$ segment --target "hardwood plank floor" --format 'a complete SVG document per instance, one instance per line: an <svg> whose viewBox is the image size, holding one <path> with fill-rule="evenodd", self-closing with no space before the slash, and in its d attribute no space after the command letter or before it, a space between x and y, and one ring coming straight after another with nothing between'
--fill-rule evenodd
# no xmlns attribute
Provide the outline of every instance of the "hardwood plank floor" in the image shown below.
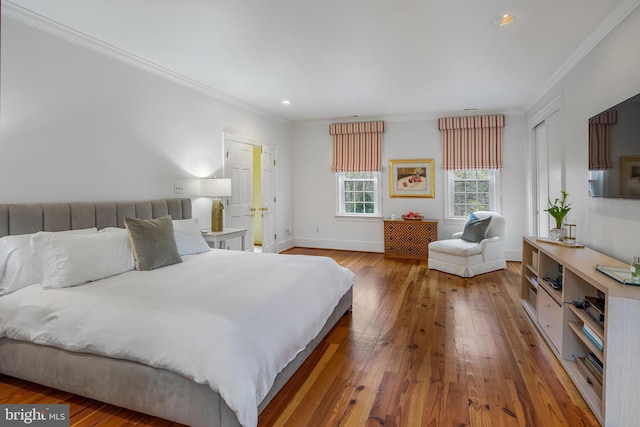
<svg viewBox="0 0 640 427"><path fill-rule="evenodd" d="M520 263L509 263L506 270L486 274L469 279L429 270L425 262L386 259L380 254L296 248L287 253L330 256L356 274L353 313L344 317L259 417L259 426L456 426L599 426L597 421L547 345L530 322L519 303ZM0 376L0 403L70 403L72 426L178 426L173 423L5 376Z"/></svg>

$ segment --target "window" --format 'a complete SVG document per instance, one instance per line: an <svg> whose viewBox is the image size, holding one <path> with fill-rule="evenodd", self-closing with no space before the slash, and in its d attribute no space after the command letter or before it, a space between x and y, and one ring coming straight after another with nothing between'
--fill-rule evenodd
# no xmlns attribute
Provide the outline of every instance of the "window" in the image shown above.
<svg viewBox="0 0 640 427"><path fill-rule="evenodd" d="M338 215L353 216L380 216L379 212L380 200L380 172L337 172L338 184Z"/></svg>
<svg viewBox="0 0 640 427"><path fill-rule="evenodd" d="M462 170L451 170L445 171L445 178L448 184L448 190L446 193L446 218L451 219L466 219L471 212L480 210L495 211L499 211L499 192L497 191L499 180L499 171L492 169L464 169Z"/></svg>

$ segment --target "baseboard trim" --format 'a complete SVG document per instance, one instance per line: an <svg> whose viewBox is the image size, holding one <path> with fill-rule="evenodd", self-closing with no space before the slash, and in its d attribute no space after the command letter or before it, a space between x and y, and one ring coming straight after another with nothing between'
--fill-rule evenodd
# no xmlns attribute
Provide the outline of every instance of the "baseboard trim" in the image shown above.
<svg viewBox="0 0 640 427"><path fill-rule="evenodd" d="M339 240L333 239L304 238L296 237L294 240L290 239L285 242L279 243L279 250L282 251L289 249L295 246L300 247L356 251L384 253L384 243L380 242L362 241ZM522 262L522 250L510 249L505 249L505 257L507 261L511 261Z"/></svg>
<svg viewBox="0 0 640 427"><path fill-rule="evenodd" d="M381 242L359 241L336 240L332 239L302 238L295 238L295 246L302 247L325 249L348 250L352 251L375 252L380 253L384 252L384 244Z"/></svg>
<svg viewBox="0 0 640 427"><path fill-rule="evenodd" d="M290 238L285 240L277 242L277 251L278 253L283 252L292 248L295 247L295 242L293 238Z"/></svg>
<svg viewBox="0 0 640 427"><path fill-rule="evenodd" d="M507 261L512 261L521 262L522 260L522 250L505 249L505 257Z"/></svg>

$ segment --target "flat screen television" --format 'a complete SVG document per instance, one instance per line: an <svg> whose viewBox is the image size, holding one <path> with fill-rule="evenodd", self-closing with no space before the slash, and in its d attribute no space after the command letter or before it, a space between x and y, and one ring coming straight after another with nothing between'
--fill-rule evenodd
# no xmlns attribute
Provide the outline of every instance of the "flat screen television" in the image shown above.
<svg viewBox="0 0 640 427"><path fill-rule="evenodd" d="M594 116L589 119L589 195L593 197L640 199L640 93Z"/></svg>

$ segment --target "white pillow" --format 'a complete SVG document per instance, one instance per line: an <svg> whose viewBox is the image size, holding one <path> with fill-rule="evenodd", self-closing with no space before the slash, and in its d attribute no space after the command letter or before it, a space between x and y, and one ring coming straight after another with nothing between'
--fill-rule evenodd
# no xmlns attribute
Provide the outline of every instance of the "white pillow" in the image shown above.
<svg viewBox="0 0 640 427"><path fill-rule="evenodd" d="M212 250L204 238L198 226L197 220L192 218L193 219L177 220L173 220L174 235L180 256L200 253Z"/></svg>
<svg viewBox="0 0 640 427"><path fill-rule="evenodd" d="M120 230L109 232L84 235L45 233L36 233L31 240L32 249L36 252L42 261L42 287L47 288L57 288L74 286L129 271L134 269L134 261L126 230Z"/></svg>
<svg viewBox="0 0 640 427"><path fill-rule="evenodd" d="M109 232L117 232L126 231L126 229L125 228L113 227L106 227L104 228L99 230L100 233Z"/></svg>
<svg viewBox="0 0 640 427"><path fill-rule="evenodd" d="M39 260L30 250L30 243L31 239L34 234L23 234L21 235L13 235L0 238L0 295L7 294L30 285L40 283L42 275ZM73 234L78 233L82 234L97 233L97 228L88 228L90 229L71 230L56 233L68 233Z"/></svg>
<svg viewBox="0 0 640 427"><path fill-rule="evenodd" d="M0 295L4 295L24 287L34 284L39 283L40 279L37 268L34 268L29 248L29 244L32 234L8 236L0 238Z"/></svg>

